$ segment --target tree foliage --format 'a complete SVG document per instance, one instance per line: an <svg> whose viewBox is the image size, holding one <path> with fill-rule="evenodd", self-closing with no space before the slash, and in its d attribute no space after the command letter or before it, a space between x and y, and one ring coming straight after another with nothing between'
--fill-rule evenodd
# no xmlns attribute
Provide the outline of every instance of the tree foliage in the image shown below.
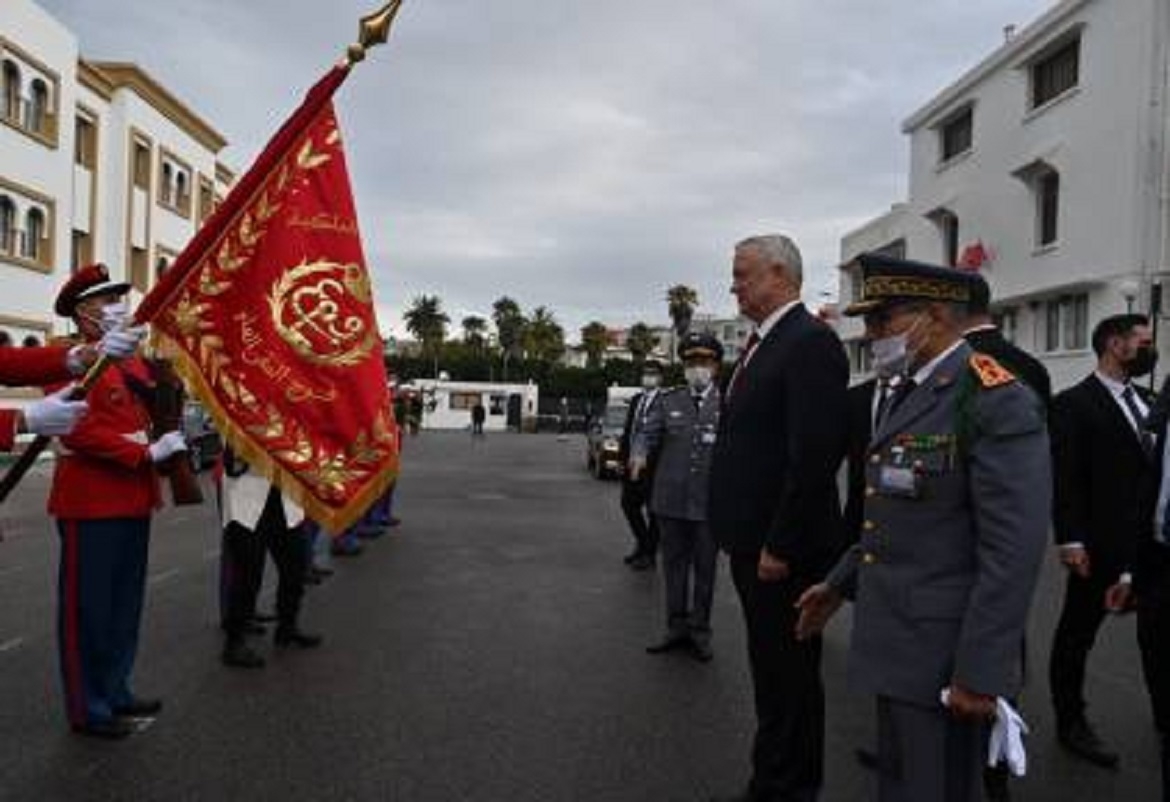
<svg viewBox="0 0 1170 802"><path fill-rule="evenodd" d="M640 364L645 361L646 357L654 348L656 340L650 327L642 322L637 322L631 326L627 334L627 347L635 363Z"/></svg>
<svg viewBox="0 0 1170 802"><path fill-rule="evenodd" d="M667 291L667 298L668 312L674 331L679 338L684 337L690 327L695 308L699 305L699 298L696 290L686 285L679 284L671 287Z"/></svg>
<svg viewBox="0 0 1170 802"><path fill-rule="evenodd" d="M416 297L404 314L406 329L421 343L424 353L430 356L436 355L446 336L446 327L450 320L449 316L442 311L441 300L436 296L422 295Z"/></svg>
<svg viewBox="0 0 1170 802"><path fill-rule="evenodd" d="M608 328L599 321L592 321L582 328L580 333L582 344L586 353L587 367L596 368L600 366L605 350L608 345Z"/></svg>

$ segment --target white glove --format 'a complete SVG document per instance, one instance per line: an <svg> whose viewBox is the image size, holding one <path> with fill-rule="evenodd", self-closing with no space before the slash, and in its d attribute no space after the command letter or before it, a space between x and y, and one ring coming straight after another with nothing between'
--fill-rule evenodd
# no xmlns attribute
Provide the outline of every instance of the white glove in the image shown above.
<svg viewBox="0 0 1170 802"><path fill-rule="evenodd" d="M996 720L989 739L988 758L988 766L994 766L1002 762L1006 763L1014 776L1021 777L1025 775L1027 766L1027 758L1022 736L1029 733L1029 728L1017 711L1002 698L997 698Z"/></svg>
<svg viewBox="0 0 1170 802"><path fill-rule="evenodd" d="M166 433L155 442L149 446L150 459L155 463L160 463L177 453L187 451L187 445L181 432L177 431L172 431Z"/></svg>
<svg viewBox="0 0 1170 802"><path fill-rule="evenodd" d="M30 404L24 411L25 428L29 432L37 435L54 436L66 435L72 432L78 421L89 408L85 400L69 400L68 396L75 390L74 386L70 385Z"/></svg>
<svg viewBox="0 0 1170 802"><path fill-rule="evenodd" d="M128 327L120 326L106 331L99 344L99 348L102 354L115 360L128 358L134 354L147 333L146 326Z"/></svg>

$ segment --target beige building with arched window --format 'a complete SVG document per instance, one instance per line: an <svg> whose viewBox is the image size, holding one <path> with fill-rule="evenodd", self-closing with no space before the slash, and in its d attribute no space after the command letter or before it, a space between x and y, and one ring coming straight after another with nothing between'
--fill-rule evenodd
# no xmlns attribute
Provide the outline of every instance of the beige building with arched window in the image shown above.
<svg viewBox="0 0 1170 802"><path fill-rule="evenodd" d="M39 339L65 331L61 321L54 320L51 308L57 290L71 270L84 263L104 261L115 275L131 282L139 294L146 291L174 259L234 181L234 174L217 159L227 141L218 131L139 66L130 62L94 62L81 57L77 35L31 0L4 0L0 5L0 288L0 331L17 345L30 335Z"/></svg>

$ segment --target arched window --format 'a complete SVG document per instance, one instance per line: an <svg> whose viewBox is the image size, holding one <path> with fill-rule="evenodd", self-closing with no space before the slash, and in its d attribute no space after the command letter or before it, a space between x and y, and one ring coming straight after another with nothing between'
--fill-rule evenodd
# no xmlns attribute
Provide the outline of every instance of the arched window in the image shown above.
<svg viewBox="0 0 1170 802"><path fill-rule="evenodd" d="M12 254L15 250L16 228L16 207L11 198L5 195L0 195L0 252Z"/></svg>
<svg viewBox="0 0 1170 802"><path fill-rule="evenodd" d="M37 133L45 131L45 120L48 108L48 89L46 85L41 79L37 78L32 81L30 89L30 104L26 124L29 129Z"/></svg>
<svg viewBox="0 0 1170 802"><path fill-rule="evenodd" d="M186 173L180 170L175 174L176 190L175 205L185 212L187 199L187 178Z"/></svg>
<svg viewBox="0 0 1170 802"><path fill-rule="evenodd" d="M3 112L6 117L13 120L18 119L21 93L21 75L20 70L16 63L7 59L3 64Z"/></svg>
<svg viewBox="0 0 1170 802"><path fill-rule="evenodd" d="M39 208L32 208L27 211L26 218L23 256L32 260L38 260L42 251L42 241L45 235L45 215Z"/></svg>
<svg viewBox="0 0 1170 802"><path fill-rule="evenodd" d="M171 204L173 195L173 168L169 163L164 162L162 168L160 194L160 198L163 203Z"/></svg>

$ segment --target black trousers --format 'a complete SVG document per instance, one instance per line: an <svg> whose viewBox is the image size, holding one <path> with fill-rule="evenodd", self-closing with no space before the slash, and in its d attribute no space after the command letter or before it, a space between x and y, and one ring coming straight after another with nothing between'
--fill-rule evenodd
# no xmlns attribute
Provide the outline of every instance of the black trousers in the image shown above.
<svg viewBox="0 0 1170 802"><path fill-rule="evenodd" d="M237 522L230 522L223 531L222 551L224 566L224 629L230 639L242 637L249 620L254 614L258 595L261 588L266 555L270 553L278 571L276 610L279 626L283 628L295 627L304 593L307 564L306 540L300 527L289 528L285 519L279 493L274 491L269 493L263 512L254 531Z"/></svg>
<svg viewBox="0 0 1170 802"><path fill-rule="evenodd" d="M1101 625L1107 614L1104 604L1105 594L1115 577L1109 572L1094 572L1086 579L1069 572L1063 607L1053 641L1049 665L1050 688L1058 727L1065 727L1083 718L1086 705L1083 690L1087 659Z"/></svg>
<svg viewBox="0 0 1170 802"><path fill-rule="evenodd" d="M1137 632L1144 677L1151 703L1155 724L1161 738L1162 782L1162 802L1170 802L1170 552L1163 554L1143 555L1135 586L1137 594Z"/></svg>
<svg viewBox="0 0 1170 802"><path fill-rule="evenodd" d="M659 541L659 532L657 523L648 509L649 494L652 486L652 476L643 476L637 481L622 480L621 507L636 542L636 550L639 554L652 557L656 554Z"/></svg>
<svg viewBox="0 0 1170 802"><path fill-rule="evenodd" d="M733 580L742 606L747 628L749 655L754 691L757 726L753 745L751 793L762 802L804 802L817 799L823 780L824 720L824 692L820 672L822 644L820 637L797 642L794 632L798 615L794 604L809 583L793 579L772 583L760 582L757 577L758 555L732 555L730 561Z"/></svg>

